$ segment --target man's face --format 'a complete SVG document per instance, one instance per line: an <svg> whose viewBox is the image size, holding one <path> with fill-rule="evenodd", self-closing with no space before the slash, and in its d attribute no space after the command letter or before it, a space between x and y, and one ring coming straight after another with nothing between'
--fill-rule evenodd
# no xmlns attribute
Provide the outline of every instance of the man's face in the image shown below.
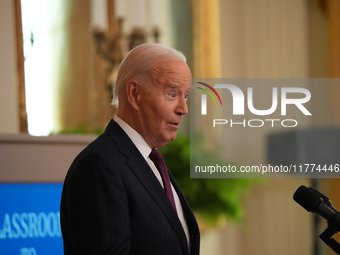
<svg viewBox="0 0 340 255"><path fill-rule="evenodd" d="M137 130L144 138L151 148L157 148L162 146L175 139L178 128L184 117L188 113L187 102L187 98L189 94L190 86L191 73L186 63L177 61L175 62L161 62L154 67L151 80L151 84L146 88L141 89L138 105L138 121L135 123L138 125Z"/></svg>

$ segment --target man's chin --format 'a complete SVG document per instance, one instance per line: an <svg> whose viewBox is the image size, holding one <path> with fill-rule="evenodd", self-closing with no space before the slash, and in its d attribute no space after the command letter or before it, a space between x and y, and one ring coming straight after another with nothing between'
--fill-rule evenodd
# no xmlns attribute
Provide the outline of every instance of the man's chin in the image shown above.
<svg viewBox="0 0 340 255"><path fill-rule="evenodd" d="M172 132L170 139L170 141L174 141L176 139L177 135L177 131L173 133Z"/></svg>
<svg viewBox="0 0 340 255"><path fill-rule="evenodd" d="M170 142L174 141L176 139L177 133L178 132L171 134L170 136L165 139L164 138L164 142L161 142L159 143L157 148L164 146Z"/></svg>

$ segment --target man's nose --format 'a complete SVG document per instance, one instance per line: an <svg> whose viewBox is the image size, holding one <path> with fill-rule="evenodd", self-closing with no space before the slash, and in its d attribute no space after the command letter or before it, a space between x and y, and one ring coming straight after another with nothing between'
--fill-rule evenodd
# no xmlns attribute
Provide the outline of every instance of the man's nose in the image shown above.
<svg viewBox="0 0 340 255"><path fill-rule="evenodd" d="M178 104L176 110L176 114L183 115L184 115L188 114L188 110L187 101L185 98L181 98L178 102Z"/></svg>

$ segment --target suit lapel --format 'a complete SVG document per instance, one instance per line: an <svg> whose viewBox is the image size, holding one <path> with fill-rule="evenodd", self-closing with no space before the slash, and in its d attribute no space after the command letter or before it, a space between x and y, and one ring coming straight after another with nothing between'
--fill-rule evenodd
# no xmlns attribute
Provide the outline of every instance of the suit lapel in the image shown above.
<svg viewBox="0 0 340 255"><path fill-rule="evenodd" d="M183 228L177 215L171 203L159 182L154 174L148 164L140 153L131 140L119 125L115 121L111 120L106 130L118 146L117 146L122 154L126 155L128 158L127 164L145 188L154 199L155 201L160 207L167 218L171 224L174 230L178 235L184 250L188 251L188 246ZM180 192L176 183L176 191L179 195ZM173 177L170 181L173 182ZM181 198L183 196L181 193Z"/></svg>
<svg viewBox="0 0 340 255"><path fill-rule="evenodd" d="M200 241L200 237L199 228L195 217L192 210L191 210L190 206L187 201L180 189L178 185L170 173L170 178L173 185L180 199L184 214L186 218L187 225L190 233L191 245L191 253L193 254L198 251L193 249L198 249L199 251Z"/></svg>

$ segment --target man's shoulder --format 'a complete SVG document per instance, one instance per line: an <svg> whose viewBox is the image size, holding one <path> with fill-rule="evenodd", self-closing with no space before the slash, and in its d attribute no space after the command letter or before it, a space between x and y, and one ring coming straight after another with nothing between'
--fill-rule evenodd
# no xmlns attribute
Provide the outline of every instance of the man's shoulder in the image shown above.
<svg viewBox="0 0 340 255"><path fill-rule="evenodd" d="M120 171L121 167L126 160L126 156L121 153L117 145L114 141L110 136L110 135L105 132L99 136L78 154L73 161L70 166L65 180L70 180L76 178L80 176L94 176L92 175L107 173L115 171Z"/></svg>
<svg viewBox="0 0 340 255"><path fill-rule="evenodd" d="M123 130L119 130L119 125L117 129L116 123L111 121L103 133L101 134L81 151L74 160L74 164L75 163L88 159L93 158L110 158L115 157L115 159L119 153L120 155L119 148L120 144L119 140L124 139L124 135L125 135Z"/></svg>
<svg viewBox="0 0 340 255"><path fill-rule="evenodd" d="M120 141L122 140L126 142L129 142L127 138L128 138L123 129L121 129L119 125L113 120L111 120L102 134L100 135L93 141L82 151L83 153L96 152L103 152L105 155L105 152L110 152L115 151L115 149L119 147Z"/></svg>
<svg viewBox="0 0 340 255"><path fill-rule="evenodd" d="M86 147L85 148L80 154L84 154L95 153L95 152L100 153L105 153L114 150L117 145L116 144L110 135L105 132L100 135Z"/></svg>
<svg viewBox="0 0 340 255"><path fill-rule="evenodd" d="M79 153L78 157L82 157L87 156L91 154L97 154L102 155L102 156L115 154L119 152L119 148L120 144L119 139L123 139L120 137L124 135L123 133L119 134L115 134L115 132L109 132L106 130L100 135Z"/></svg>

